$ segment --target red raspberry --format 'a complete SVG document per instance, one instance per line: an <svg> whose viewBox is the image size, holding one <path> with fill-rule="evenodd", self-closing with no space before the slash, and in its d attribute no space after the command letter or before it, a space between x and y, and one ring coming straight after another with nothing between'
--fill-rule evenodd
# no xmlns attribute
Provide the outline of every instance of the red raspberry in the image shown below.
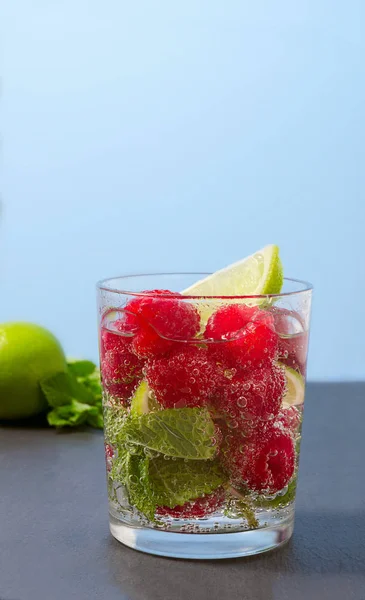
<svg viewBox="0 0 365 600"><path fill-rule="evenodd" d="M103 385L110 395L124 401L128 399L136 388L143 376L142 369L144 363L135 354L131 352L131 339L111 332L102 328L101 341L101 370Z"/></svg>
<svg viewBox="0 0 365 600"><path fill-rule="evenodd" d="M217 412L228 419L228 425L232 428L238 427L245 432L275 418L280 410L281 402L285 392L286 381L284 369L275 364L250 372L237 372L231 379L227 378L224 386L220 388L214 402Z"/></svg>
<svg viewBox="0 0 365 600"><path fill-rule="evenodd" d="M173 346L174 340L191 340L200 330L200 316L193 304L175 297L179 294L164 290L151 290L146 292L130 301L125 307L125 316L118 326L120 331L128 332L133 331L135 334L132 341L132 349L140 358L151 358L164 354Z"/></svg>
<svg viewBox="0 0 365 600"><path fill-rule="evenodd" d="M298 432L301 422L301 415L298 409L294 406L289 406L285 408L282 408L277 417L275 424L277 426L281 429L291 434L294 438L297 436Z"/></svg>
<svg viewBox="0 0 365 600"><path fill-rule="evenodd" d="M210 359L205 349L193 345L177 343L178 350L167 355L148 362L146 368L146 376L148 383L154 392L157 399L164 408L175 408L187 406L192 407L206 405L216 385L217 374L215 365Z"/></svg>
<svg viewBox="0 0 365 600"><path fill-rule="evenodd" d="M229 304L219 308L209 319L205 331L205 336L209 339L219 340L224 339L227 333L237 332L246 326L251 321L255 320L255 317L258 313L258 307L251 307L244 304Z"/></svg>
<svg viewBox="0 0 365 600"><path fill-rule="evenodd" d="M125 348L127 338L123 336L113 332L103 327L102 326L101 333L101 354L102 358L104 357L106 352L111 350L123 352ZM117 321L113 324L117 329L118 321Z"/></svg>
<svg viewBox="0 0 365 600"><path fill-rule="evenodd" d="M114 451L111 445L107 443L104 444L105 454L106 468L108 472L111 470L112 466L112 460L114 456Z"/></svg>
<svg viewBox="0 0 365 600"><path fill-rule="evenodd" d="M289 434L283 432L276 426L268 426L252 441L247 441L243 436L237 435L225 451L223 463L230 474L232 482L238 487L246 486L251 490L259 493L274 494L283 489L289 482L294 473L295 463L295 451L293 439Z"/></svg>
<svg viewBox="0 0 365 600"><path fill-rule="evenodd" d="M217 511L223 503L225 498L225 489L221 487L214 492L210 494L187 502L180 506L180 505L171 508L164 506L157 507L157 514L160 516L167 516L180 519L188 519L192 518L201 519Z"/></svg>
<svg viewBox="0 0 365 600"><path fill-rule="evenodd" d="M161 337L152 327L147 326L140 329L138 333L134 338L132 342L132 348L134 353L141 358L152 358L163 355L170 351L175 342Z"/></svg>
<svg viewBox="0 0 365 600"><path fill-rule="evenodd" d="M233 304L220 308L209 318L205 332L204 337L215 342L208 345L209 350L217 361L228 367L238 367L244 369L256 368L268 364L276 358L278 349L278 337L274 329L272 316L267 312L256 307L248 307L244 305Z"/></svg>

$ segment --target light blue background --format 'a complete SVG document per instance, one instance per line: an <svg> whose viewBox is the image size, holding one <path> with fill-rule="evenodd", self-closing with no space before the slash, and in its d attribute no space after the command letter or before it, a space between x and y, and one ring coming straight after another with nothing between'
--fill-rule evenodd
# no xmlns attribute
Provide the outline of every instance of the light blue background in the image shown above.
<svg viewBox="0 0 365 600"><path fill-rule="evenodd" d="M1 320L26 319L40 322L58 334L69 354L96 357L94 281L118 273L152 270L215 270L269 243L279 243L287 275L312 280L315 289L309 368L310 379L359 379L365 377L365 317L362 305L365 294L364 244L365 44L365 5L364 1L221 1L207 0L110 2L71 0L61 2L13 0L2 5L3 73L3 216L1 230Z"/></svg>

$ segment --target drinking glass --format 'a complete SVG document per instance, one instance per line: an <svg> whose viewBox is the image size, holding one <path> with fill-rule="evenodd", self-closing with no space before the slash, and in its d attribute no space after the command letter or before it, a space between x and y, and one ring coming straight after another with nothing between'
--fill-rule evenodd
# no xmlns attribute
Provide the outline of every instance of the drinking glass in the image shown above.
<svg viewBox="0 0 365 600"><path fill-rule="evenodd" d="M99 344L104 413L105 448L111 533L117 540L135 549L154 554L175 557L204 559L225 558L256 554L282 545L292 536L301 437L312 287L308 283L286 278L281 294L257 296L185 296L175 290L185 290L206 273L141 275L112 278L98 283Z"/></svg>

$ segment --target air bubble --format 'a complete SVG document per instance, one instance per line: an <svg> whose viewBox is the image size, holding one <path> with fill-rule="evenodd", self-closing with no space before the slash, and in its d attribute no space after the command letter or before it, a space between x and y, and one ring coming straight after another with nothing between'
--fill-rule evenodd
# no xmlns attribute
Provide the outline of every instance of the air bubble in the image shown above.
<svg viewBox="0 0 365 600"><path fill-rule="evenodd" d="M246 408L247 404L247 400L244 396L237 398L237 405L241 408Z"/></svg>

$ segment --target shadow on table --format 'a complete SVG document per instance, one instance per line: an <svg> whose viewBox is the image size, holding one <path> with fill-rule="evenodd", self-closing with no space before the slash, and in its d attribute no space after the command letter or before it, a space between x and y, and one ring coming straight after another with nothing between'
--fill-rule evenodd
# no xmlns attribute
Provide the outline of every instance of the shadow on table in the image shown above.
<svg viewBox="0 0 365 600"><path fill-rule="evenodd" d="M7 429L17 429L21 428L28 429L40 429L49 428L47 420L46 413L43 413L39 415L25 419L20 419L8 421L4 420L0 420L0 427L3 427Z"/></svg>
<svg viewBox="0 0 365 600"><path fill-rule="evenodd" d="M110 540L109 555L109 567L114 580L121 589L128 592L131 600L161 600L172 596L179 599L199 598L199 600L221 598L241 599L250 598L249 590L253 590L256 598L273 600L273 584L285 575L301 575L346 574L365 575L365 511L353 514L323 514L297 513L294 537L285 547L269 553L247 558L212 561L194 561L162 558L130 550L114 540ZM194 596L194 586L199 586Z"/></svg>
<svg viewBox="0 0 365 600"><path fill-rule="evenodd" d="M61 435L72 433L76 431L81 432L95 432L102 435L103 433L101 429L95 429L86 425L82 425L75 427L66 427L58 428L52 427L48 424L46 412L26 419L20 419L8 421L4 420L0 420L0 429L9 430L13 429L20 430L40 430L47 429L55 431Z"/></svg>

